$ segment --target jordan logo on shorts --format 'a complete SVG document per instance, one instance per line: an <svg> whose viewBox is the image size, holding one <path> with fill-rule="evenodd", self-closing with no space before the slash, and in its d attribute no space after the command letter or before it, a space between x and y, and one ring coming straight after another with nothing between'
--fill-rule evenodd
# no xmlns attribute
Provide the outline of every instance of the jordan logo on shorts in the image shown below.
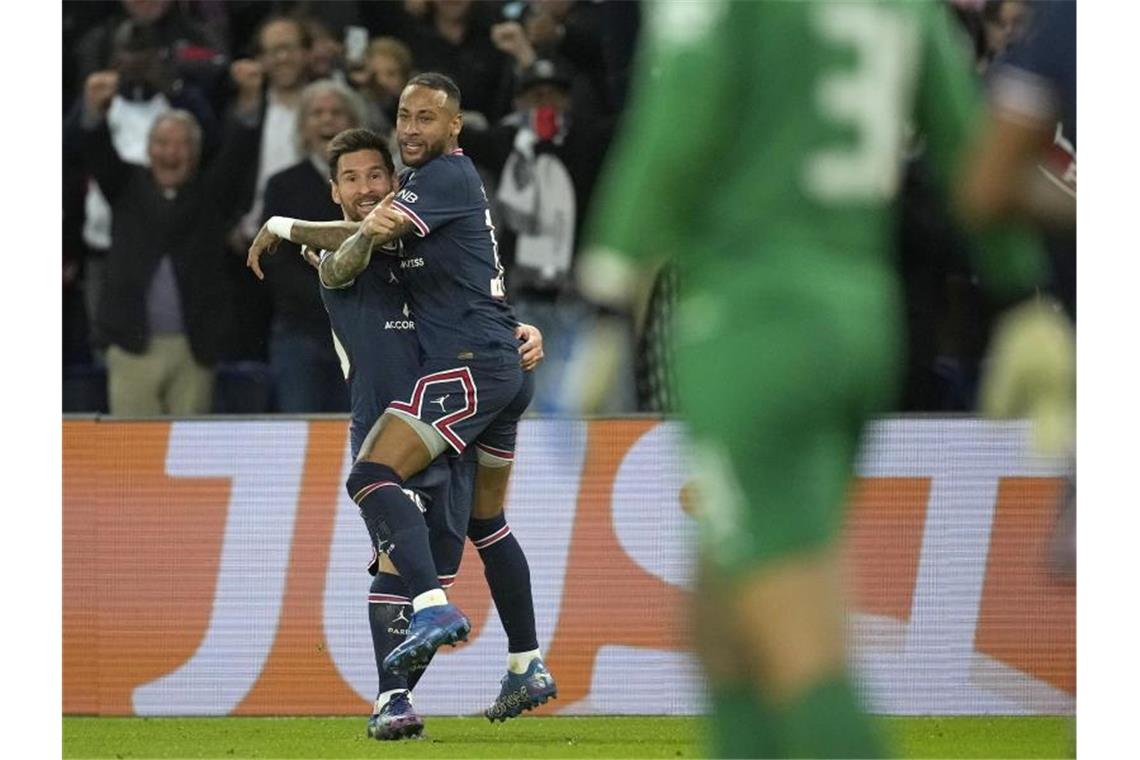
<svg viewBox="0 0 1140 760"><path fill-rule="evenodd" d="M445 401L451 394L446 394L438 398L433 400L429 403L438 403L442 412L446 411L445 406Z"/></svg>

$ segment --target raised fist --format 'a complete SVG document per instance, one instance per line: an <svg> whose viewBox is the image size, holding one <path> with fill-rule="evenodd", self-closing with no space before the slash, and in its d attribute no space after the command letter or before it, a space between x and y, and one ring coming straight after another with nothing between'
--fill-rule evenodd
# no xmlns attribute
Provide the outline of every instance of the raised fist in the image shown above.
<svg viewBox="0 0 1140 760"><path fill-rule="evenodd" d="M406 13L416 18L423 18L428 14L429 8L428 0L404 0L403 6Z"/></svg>
<svg viewBox="0 0 1140 760"><path fill-rule="evenodd" d="M520 23L516 21L505 21L492 26L490 32L491 40L499 50L511 56L522 66L529 66L536 56L532 45L525 31Z"/></svg>
<svg viewBox="0 0 1140 760"><path fill-rule="evenodd" d="M562 28L556 19L546 11L538 10L527 18L526 27L528 38L534 45L543 46L558 44L562 35Z"/></svg>
<svg viewBox="0 0 1140 760"><path fill-rule="evenodd" d="M86 109L92 113L105 114L118 88L119 75L116 71L96 71L89 75L85 84L84 101Z"/></svg>

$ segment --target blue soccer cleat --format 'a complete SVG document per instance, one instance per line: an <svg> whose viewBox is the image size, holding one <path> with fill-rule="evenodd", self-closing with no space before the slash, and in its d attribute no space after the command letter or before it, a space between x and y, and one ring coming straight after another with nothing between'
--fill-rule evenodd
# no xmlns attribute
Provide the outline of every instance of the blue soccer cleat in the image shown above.
<svg viewBox="0 0 1140 760"><path fill-rule="evenodd" d="M420 736L423 730L423 722L411 703L410 694L405 691L392 696L384 706L370 716L367 726L367 735L371 738L379 740L395 740Z"/></svg>
<svg viewBox="0 0 1140 760"><path fill-rule="evenodd" d="M466 640L471 627L468 618L453 604L444 604L424 608L412 615L405 640L391 651L383 661L384 670L405 675L415 669L425 667L439 647L444 644L453 645Z"/></svg>
<svg viewBox="0 0 1140 760"><path fill-rule="evenodd" d="M499 695L491 706L484 713L485 717L492 722L498 720L505 721L509 718L517 716L524 711L529 711L553 698L557 698L557 688L554 680L541 659L536 658L530 664L526 672L520 675L509 671L501 680L501 690Z"/></svg>

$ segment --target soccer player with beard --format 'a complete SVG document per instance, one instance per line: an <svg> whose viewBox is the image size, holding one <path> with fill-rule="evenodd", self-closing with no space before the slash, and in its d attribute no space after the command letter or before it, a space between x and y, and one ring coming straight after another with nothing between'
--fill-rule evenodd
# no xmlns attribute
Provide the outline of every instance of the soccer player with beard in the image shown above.
<svg viewBox="0 0 1140 760"><path fill-rule="evenodd" d="M400 258L377 256L351 281L330 289L322 279L321 295L332 321L334 338L352 394L351 446L354 458L366 444L365 437L388 404L414 383L420 350L414 336L415 322L399 284ZM429 467L406 483L419 507L425 501L429 541L441 588L451 586L461 558L464 529L473 537L485 566L485 574L510 641L534 635L533 609L530 605L529 570L518 541L507 531L484 541L484 524L502 522L502 511L468 521L476 464L469 454L435 459ZM359 222L375 210L374 218L384 216L387 232L404 216L381 202L391 190L393 166L383 139L368 130L350 129L336 136L329 147L332 198L343 209L344 222L314 222L279 218L268 221L251 246L247 263L260 278L260 258L283 238L304 244L311 264L320 264L308 248L336 249L361 226ZM408 593L387 555L374 556L370 571L376 574L369 596L370 621L380 682L377 701L368 726L369 735L382 740L419 734L423 724L410 703L409 693L423 671L421 667L403 675L384 667L383 658L404 639L410 608ZM532 369L542 357L540 333L528 324L516 329L523 370ZM511 717L495 703L488 711L488 717ZM520 614L508 615L522 596L528 606ZM370 523L370 533L375 546L382 541ZM398 240L386 244L398 251Z"/></svg>
<svg viewBox="0 0 1140 760"><path fill-rule="evenodd" d="M412 78L402 92L397 113L396 135L405 169L395 199L369 212L356 233L319 265L322 281L328 288L350 283L368 265L374 244L382 246L400 238L399 275L415 317L421 362L418 378L400 401L391 402L365 442L346 486L373 529L396 546L390 556L409 588L414 610L406 640L385 659L385 667L403 673L425 664L439 646L466 639L471 623L447 598L432 566L426 526L401 486L448 449L460 455L475 442L479 467L468 535L480 552L488 578L499 576L490 587L509 639L508 670L498 699L485 714L490 720L505 719L544 702L556 694L555 685L542 660L535 631L529 577L522 552L502 546L513 539L502 511L514 456L518 421L533 396L533 377L520 369L515 338L516 318L505 298L503 275L485 190L473 163L456 146L461 127L460 92L450 77L428 72ZM400 211L393 229L387 211Z"/></svg>

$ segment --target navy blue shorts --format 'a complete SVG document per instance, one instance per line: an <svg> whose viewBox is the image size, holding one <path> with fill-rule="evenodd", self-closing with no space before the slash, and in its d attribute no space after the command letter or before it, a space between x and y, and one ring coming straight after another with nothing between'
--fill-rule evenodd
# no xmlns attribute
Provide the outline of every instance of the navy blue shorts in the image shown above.
<svg viewBox="0 0 1140 760"><path fill-rule="evenodd" d="M409 479L405 484L405 489L414 492L427 524L432 555L441 586L446 590L453 584L460 567L472 503L477 464L473 456L452 454L438 457L428 468ZM370 531L373 553L368 568L370 574L375 575L379 568L379 553L386 550L385 542Z"/></svg>
<svg viewBox="0 0 1140 760"><path fill-rule="evenodd" d="M421 425L413 424L434 456L448 449L460 454L472 443L476 444L481 460L488 455L506 464L513 460L517 436L518 422L534 395L534 373L523 371L515 360L490 365L425 363L406 401L393 401L386 410L408 420L418 421Z"/></svg>

